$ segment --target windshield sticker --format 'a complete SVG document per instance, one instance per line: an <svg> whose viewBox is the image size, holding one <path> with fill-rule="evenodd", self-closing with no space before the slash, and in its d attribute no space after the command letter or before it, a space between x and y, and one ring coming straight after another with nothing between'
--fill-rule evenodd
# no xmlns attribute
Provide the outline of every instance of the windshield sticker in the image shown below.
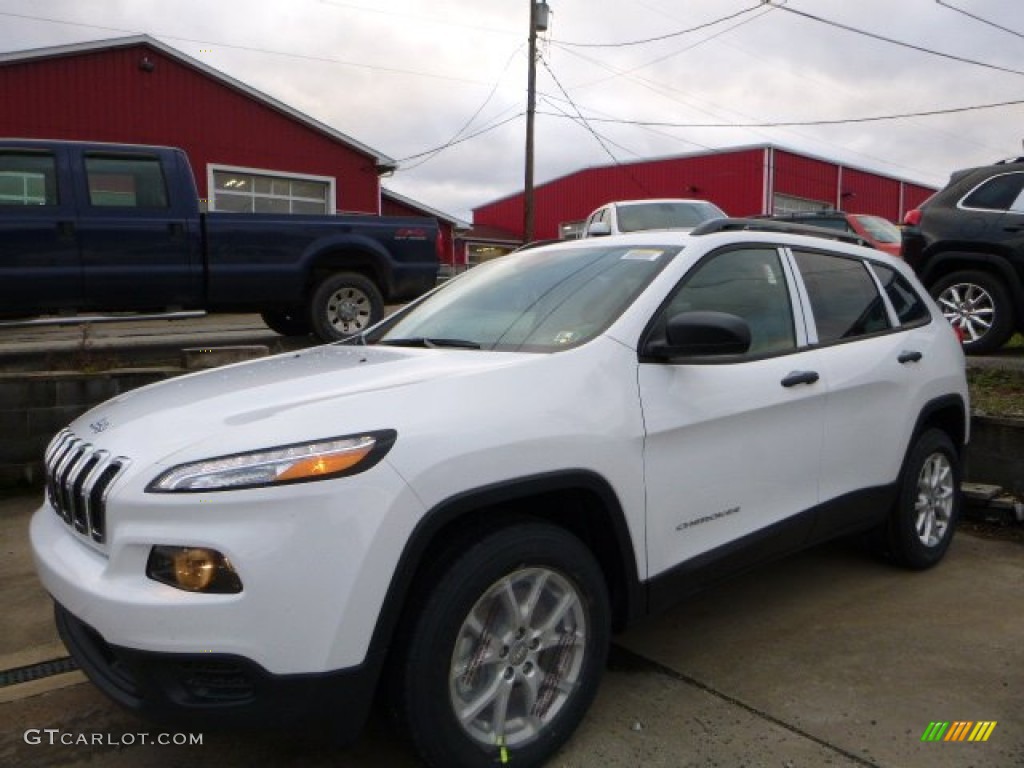
<svg viewBox="0 0 1024 768"><path fill-rule="evenodd" d="M624 260L630 260L655 261L665 252L660 249L631 249L624 254L621 258Z"/></svg>
<svg viewBox="0 0 1024 768"><path fill-rule="evenodd" d="M562 331L555 335L553 340L555 344L563 345L571 343L577 336L576 332L572 331Z"/></svg>

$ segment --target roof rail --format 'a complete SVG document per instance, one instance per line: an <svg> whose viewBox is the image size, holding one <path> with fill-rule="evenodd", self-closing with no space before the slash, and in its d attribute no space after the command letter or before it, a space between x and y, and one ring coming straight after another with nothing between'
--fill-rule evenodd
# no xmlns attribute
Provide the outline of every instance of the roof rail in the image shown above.
<svg viewBox="0 0 1024 768"><path fill-rule="evenodd" d="M729 231L741 231L770 232L810 236L834 240L870 248L875 248L874 244L855 234L817 226L754 218L718 218L703 223L691 230L690 235L696 236Z"/></svg>
<svg viewBox="0 0 1024 768"><path fill-rule="evenodd" d="M1024 163L1024 156L1020 156L1018 157L1012 157L1003 159L996 162L995 165L1015 164L1020 163Z"/></svg>

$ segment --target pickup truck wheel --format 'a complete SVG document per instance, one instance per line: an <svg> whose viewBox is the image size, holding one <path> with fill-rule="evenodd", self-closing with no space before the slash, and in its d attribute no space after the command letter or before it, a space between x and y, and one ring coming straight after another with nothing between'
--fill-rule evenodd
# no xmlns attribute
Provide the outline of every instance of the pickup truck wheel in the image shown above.
<svg viewBox="0 0 1024 768"><path fill-rule="evenodd" d="M539 765L568 739L596 695L610 640L610 608L603 574L588 549L570 533L550 525L528 522L501 529L475 543L445 570L429 592L409 634L396 681L400 716L422 758L432 766Z"/></svg>
<svg viewBox="0 0 1024 768"><path fill-rule="evenodd" d="M305 313L293 311L265 311L260 314L264 322L271 330L284 336L305 336L311 333L311 324Z"/></svg>
<svg viewBox="0 0 1024 768"><path fill-rule="evenodd" d="M372 281L362 275L351 273L337 273L329 276L320 282L313 294L310 310L310 318L313 331L321 340L328 342L343 339L362 332L384 317L384 304L380 293Z"/></svg>
<svg viewBox="0 0 1024 768"><path fill-rule="evenodd" d="M993 276L985 272L970 270L950 274L936 282L931 288L931 292L947 320L962 333L964 351L970 354L982 354L999 349L1012 335L1014 327L1014 315L1010 297L1005 287Z"/></svg>
<svg viewBox="0 0 1024 768"><path fill-rule="evenodd" d="M960 508L959 490L961 477L960 459L949 436L940 430L930 429L919 436L907 456L901 477L899 496L895 506L885 524L872 533L872 543L877 553L903 566L917 570L928 568L938 563L944 556L952 540Z"/></svg>

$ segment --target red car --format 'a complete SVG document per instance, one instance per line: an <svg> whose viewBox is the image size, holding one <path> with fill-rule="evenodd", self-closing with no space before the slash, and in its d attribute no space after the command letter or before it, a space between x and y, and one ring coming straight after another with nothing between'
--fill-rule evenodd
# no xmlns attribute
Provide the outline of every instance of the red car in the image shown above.
<svg viewBox="0 0 1024 768"><path fill-rule="evenodd" d="M878 249L891 255L899 257L901 248L901 231L896 225L882 217L873 215L849 213L841 211L820 211L780 214L763 217L775 220L805 224L854 233L871 243Z"/></svg>

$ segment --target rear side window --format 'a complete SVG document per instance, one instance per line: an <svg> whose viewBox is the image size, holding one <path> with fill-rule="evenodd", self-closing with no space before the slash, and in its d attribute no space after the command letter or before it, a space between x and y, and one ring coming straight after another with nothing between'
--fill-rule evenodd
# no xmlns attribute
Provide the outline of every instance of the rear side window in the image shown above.
<svg viewBox="0 0 1024 768"><path fill-rule="evenodd" d="M90 204L99 207L168 208L168 199L163 171L158 157L144 156L108 156L92 154L86 156L85 163Z"/></svg>
<svg viewBox="0 0 1024 768"><path fill-rule="evenodd" d="M1024 189L1024 173L1009 173L996 176L986 181L967 195L961 203L961 207L987 210L1004 211L1011 209L1021 196Z"/></svg>
<svg viewBox="0 0 1024 768"><path fill-rule="evenodd" d="M52 206L58 204L55 156L51 153L45 152L0 151L0 206Z"/></svg>
<svg viewBox="0 0 1024 768"><path fill-rule="evenodd" d="M808 293L817 329L819 343L828 343L853 338L889 329L890 325L884 302L864 263L859 259L815 252L794 250L795 257Z"/></svg>
<svg viewBox="0 0 1024 768"><path fill-rule="evenodd" d="M920 296L905 278L892 268L879 264L871 264L897 314L901 326L917 325L926 323L930 318L930 312Z"/></svg>

